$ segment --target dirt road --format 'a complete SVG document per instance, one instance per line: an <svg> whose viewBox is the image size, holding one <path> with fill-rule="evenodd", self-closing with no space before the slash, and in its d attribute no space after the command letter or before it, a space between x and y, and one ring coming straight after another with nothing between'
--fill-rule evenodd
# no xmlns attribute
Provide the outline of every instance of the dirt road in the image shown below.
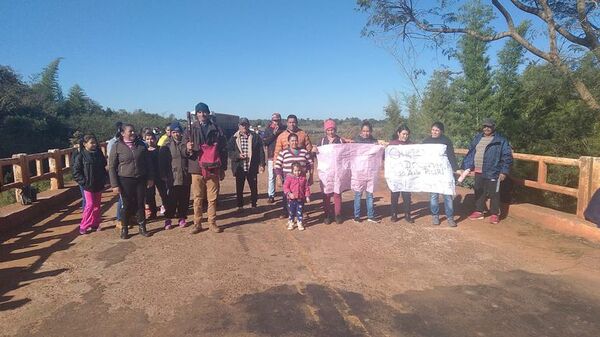
<svg viewBox="0 0 600 337"><path fill-rule="evenodd" d="M0 246L0 334L6 336L461 336L600 336L600 246L581 240L562 236L536 226L509 218L495 226L479 221L460 220L458 229L431 225L426 203L417 197L417 223L410 225L402 221L390 223L387 215L389 196L383 186L376 196L377 213L386 215L380 224L346 222L341 225L321 223L319 202L311 202L307 231L287 231L278 208L261 200L258 208L236 214L232 179L229 175L222 189L218 222L226 229L221 235L206 231L192 236L189 228L163 231L160 220L150 224L151 238L142 238L134 228L130 240L120 240L112 226L114 196L104 194L104 231L80 237L76 229L81 215L76 201L45 220L22 230L6 234ZM348 193L343 195L346 218L351 219L352 196Z"/></svg>

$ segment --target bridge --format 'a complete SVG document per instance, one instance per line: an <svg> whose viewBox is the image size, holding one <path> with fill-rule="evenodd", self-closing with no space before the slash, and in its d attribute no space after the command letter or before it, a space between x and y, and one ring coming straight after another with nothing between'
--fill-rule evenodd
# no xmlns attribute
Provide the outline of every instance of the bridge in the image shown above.
<svg viewBox="0 0 600 337"><path fill-rule="evenodd" d="M279 208L265 202L264 183L259 184L261 196L258 207L238 213L235 206L235 187L229 171L219 199L218 223L226 229L220 235L207 231L191 236L189 227L163 231L161 219L149 223L150 238L142 238L133 228L130 240L120 240L113 224L116 196L109 192L103 194L103 231L80 237L77 226L81 216L79 190L64 178L70 169L70 148L32 155L20 154L0 161L0 172L12 169L14 180L2 186L4 192L38 181L50 180L50 190L41 193L38 202L27 206L15 204L0 209L0 336L61 336L82 335L105 336L597 336L600 329L600 230L581 218L582 211L600 182L600 158L582 157L577 159L515 154L515 159L538 163L537 180L513 179L516 184L577 197L577 208L573 215L529 204L511 204L506 217L497 225L465 219L472 208L472 191L459 187L455 204L459 228L431 225L426 194L415 194L413 205L416 223L389 222L389 193L382 183L375 194L376 213L383 216L380 224L345 222L339 226L322 224L318 184L314 184L315 200L307 206L307 231L286 231L283 220L278 219ZM548 184L548 165L573 166L580 170L577 188ZM343 194L343 212L350 220L352 196Z"/></svg>

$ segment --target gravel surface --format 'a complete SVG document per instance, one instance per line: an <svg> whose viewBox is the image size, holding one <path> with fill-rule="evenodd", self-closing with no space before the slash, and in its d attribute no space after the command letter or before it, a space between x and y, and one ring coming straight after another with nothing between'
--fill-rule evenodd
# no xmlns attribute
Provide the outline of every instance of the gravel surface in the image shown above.
<svg viewBox="0 0 600 337"><path fill-rule="evenodd" d="M192 236L190 227L162 231L162 219L149 223L151 237L143 238L132 228L130 240L120 240L113 226L115 196L109 193L103 194L103 231L84 236L78 235L77 228L81 215L78 201L56 211L47 219L17 231L3 234L0 250L0 335L5 336L529 336L599 336L600 326L600 246L582 240L564 236L509 217L496 226L480 221L459 220L459 228L431 225L425 195L414 195L416 223L390 222L388 214L389 193L383 185L376 194L376 213L383 215L379 224L352 222L352 193L343 194L345 220L343 224L323 225L319 199L308 206L307 228L304 232L286 230L284 219L278 219L280 207L266 203L263 186L258 207L238 213L235 206L234 180L228 175L219 198L218 224L226 229L220 234L207 231ZM458 213L464 217L469 208L458 204ZM319 196L316 183L313 188L315 200ZM260 176L261 186L267 177Z"/></svg>

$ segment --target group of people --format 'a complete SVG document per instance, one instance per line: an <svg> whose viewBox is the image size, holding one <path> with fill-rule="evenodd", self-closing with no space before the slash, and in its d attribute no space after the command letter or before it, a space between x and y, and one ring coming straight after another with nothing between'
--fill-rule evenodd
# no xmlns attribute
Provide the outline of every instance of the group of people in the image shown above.
<svg viewBox="0 0 600 337"><path fill-rule="evenodd" d="M211 113L206 103L198 103L195 108L195 120L185 129L176 121L167 127L164 135L158 141L156 132L149 130L138 136L133 125L117 123L117 133L107 144L108 159L103 154L94 135L86 134L81 140L79 150L73 159L73 175L82 190L84 208L79 230L82 235L100 229L100 200L107 181L118 196L117 219L121 239L128 239L128 229L137 223L141 236L147 236L146 221L156 217L159 209L155 200L157 190L164 208L164 228L188 227L187 215L191 193L193 200L193 234L202 232L203 206L206 202L208 228L215 232L223 231L216 223L217 201L221 182L225 177L229 162L232 174L236 181L236 198L238 213L244 210L244 185L248 183L252 208L256 208L258 201L258 175L266 169L268 173L267 188L268 203L274 203L277 189L282 191L282 212L280 218L287 218L287 229L305 230L303 211L305 203L310 201L314 172L314 158L320 147L332 144L357 143L379 143L372 135L373 127L367 120L362 123L360 133L353 140L339 137L334 119L324 121L325 136L316 144L312 143L308 134L298 127L298 118L289 114L284 125L280 113L272 113L270 124L261 135L251 130L248 118L239 118L239 130L228 140L217 124L210 117ZM499 182L507 178L512 162L512 153L507 140L496 131L494 120L484 119L481 131L473 140L460 168L456 160L452 143L444 134L444 125L440 122L432 123L430 136L422 143L446 145L446 155L453 171L459 175L473 172L475 179L476 209L468 218L483 219L486 199L491 198L490 223L499 223ZM338 193L322 193L322 204L325 224L342 223L342 196ZM410 192L391 192L390 216L393 222L399 220L398 203L402 195L404 220L412 224ZM378 223L374 209L373 193L366 191L354 191L354 222L361 222L361 195L366 192L367 222ZM400 125L389 145L410 145L410 129L405 125ZM456 227L453 215L453 195L443 195L448 226ZM431 193L430 204L433 225L439 225L439 195Z"/></svg>

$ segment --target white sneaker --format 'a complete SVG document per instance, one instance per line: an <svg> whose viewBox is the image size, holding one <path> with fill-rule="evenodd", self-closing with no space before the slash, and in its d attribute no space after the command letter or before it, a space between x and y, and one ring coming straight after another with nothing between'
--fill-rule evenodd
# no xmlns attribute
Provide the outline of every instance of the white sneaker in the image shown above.
<svg viewBox="0 0 600 337"><path fill-rule="evenodd" d="M291 220L288 221L287 229L289 230L293 230L294 228L294 222Z"/></svg>
<svg viewBox="0 0 600 337"><path fill-rule="evenodd" d="M379 223L379 221L374 218L368 218L367 221L373 223Z"/></svg>
<svg viewBox="0 0 600 337"><path fill-rule="evenodd" d="M300 231L306 230L305 229L305 228L302 223L303 222L298 222L297 224L299 232Z"/></svg>

